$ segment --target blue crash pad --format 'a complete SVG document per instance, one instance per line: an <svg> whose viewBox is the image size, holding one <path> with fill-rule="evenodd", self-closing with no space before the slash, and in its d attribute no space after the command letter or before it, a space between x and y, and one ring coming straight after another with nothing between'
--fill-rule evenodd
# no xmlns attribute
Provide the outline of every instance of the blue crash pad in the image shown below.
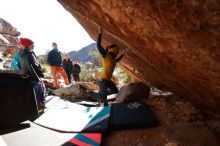
<svg viewBox="0 0 220 146"><path fill-rule="evenodd" d="M109 118L110 114L110 107L87 107L80 105L67 101L65 101L56 97L56 98L49 101L46 105L47 108L45 113L35 120L34 122L40 125L57 131L66 132L100 132L105 131L108 127Z"/></svg>

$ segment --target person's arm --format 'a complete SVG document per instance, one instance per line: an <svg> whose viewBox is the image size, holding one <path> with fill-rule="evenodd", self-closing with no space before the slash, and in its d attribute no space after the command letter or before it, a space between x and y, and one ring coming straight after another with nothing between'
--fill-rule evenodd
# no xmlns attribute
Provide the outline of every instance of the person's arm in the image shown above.
<svg viewBox="0 0 220 146"><path fill-rule="evenodd" d="M30 54L29 56L30 70L33 76L35 76L35 78L39 79L39 77L43 78L44 76L43 72L41 71L41 67L39 63L37 61L35 56L33 55L35 54Z"/></svg>
<svg viewBox="0 0 220 146"><path fill-rule="evenodd" d="M71 60L70 71L72 74L73 72L73 64Z"/></svg>
<svg viewBox="0 0 220 146"><path fill-rule="evenodd" d="M48 53L47 61L50 66L52 65L51 60L51 52Z"/></svg>
<svg viewBox="0 0 220 146"><path fill-rule="evenodd" d="M79 70L79 74L81 72L81 68L79 64L78 66Z"/></svg>
<svg viewBox="0 0 220 146"><path fill-rule="evenodd" d="M123 58L125 54L123 54L115 60L117 61L115 62L118 62Z"/></svg>
<svg viewBox="0 0 220 146"><path fill-rule="evenodd" d="M65 58L62 62L62 66L64 69L66 65L65 60Z"/></svg>
<svg viewBox="0 0 220 146"><path fill-rule="evenodd" d="M123 58L125 54L124 50L123 48L123 53L120 57L116 58L116 62L118 62Z"/></svg>
<svg viewBox="0 0 220 146"><path fill-rule="evenodd" d="M105 49L101 46L102 34L102 30L100 27L99 32L99 34L97 40L97 46L99 53L103 56L101 57L105 57L107 53Z"/></svg>
<svg viewBox="0 0 220 146"><path fill-rule="evenodd" d="M59 50L60 59L60 63L62 66L62 59L61 52Z"/></svg>

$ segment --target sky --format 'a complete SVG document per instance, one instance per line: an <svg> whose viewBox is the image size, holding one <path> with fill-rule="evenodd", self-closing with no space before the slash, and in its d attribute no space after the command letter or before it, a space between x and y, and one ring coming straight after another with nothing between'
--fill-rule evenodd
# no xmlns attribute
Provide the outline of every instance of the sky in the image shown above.
<svg viewBox="0 0 220 146"><path fill-rule="evenodd" d="M37 55L43 54L48 50L52 48L52 42L56 42L60 51L65 52L75 51L94 42L89 36L83 28L71 14L63 8L61 4L55 0L0 0L0 18L4 19L17 29L21 33L20 37L29 38L34 41L34 46L35 46L34 50Z"/></svg>

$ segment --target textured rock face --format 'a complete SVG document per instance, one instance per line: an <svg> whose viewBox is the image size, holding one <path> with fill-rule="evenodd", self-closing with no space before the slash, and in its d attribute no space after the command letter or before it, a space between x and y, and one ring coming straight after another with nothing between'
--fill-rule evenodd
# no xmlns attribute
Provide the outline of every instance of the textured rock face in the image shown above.
<svg viewBox="0 0 220 146"><path fill-rule="evenodd" d="M126 103L138 101L143 101L143 100L148 98L149 96L150 91L150 87L149 87L145 84L141 82L132 82L128 84L127 84L120 88L119 92L116 97L117 104L118 103Z"/></svg>
<svg viewBox="0 0 220 146"><path fill-rule="evenodd" d="M120 64L124 70L131 74L135 78L153 86L172 91L183 97L186 97L199 106L214 110L220 111L220 26L220 4L219 0L193 0L189 1L181 0L157 0L153 1L147 0L84 0L58 0L64 7L68 11L77 19L94 40L97 36L99 26L104 29L104 45L115 43L122 47L126 48L128 52L126 56Z"/></svg>
<svg viewBox="0 0 220 146"><path fill-rule="evenodd" d="M145 102L149 105L156 116L159 122L158 127L150 128L135 129L115 131L114 130L110 131L109 135L103 138L103 145L108 146L119 146L123 145L136 146L210 146L220 146L220 116L216 114L209 112L202 112L197 108L192 105L187 99L178 97L175 94L167 96L164 93L166 92L161 92L161 94L152 98L148 98Z"/></svg>
<svg viewBox="0 0 220 146"><path fill-rule="evenodd" d="M8 22L1 18L0 19L0 52L2 52L6 57L9 54L13 55L16 50L18 49L17 44L18 46L18 38L17 38L20 34L21 33L17 31L16 28L15 28Z"/></svg>

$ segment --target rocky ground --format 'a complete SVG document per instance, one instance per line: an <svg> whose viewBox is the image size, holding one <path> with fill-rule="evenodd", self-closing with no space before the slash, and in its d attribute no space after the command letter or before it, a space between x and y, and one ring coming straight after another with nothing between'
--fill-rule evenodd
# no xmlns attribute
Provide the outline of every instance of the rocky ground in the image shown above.
<svg viewBox="0 0 220 146"><path fill-rule="evenodd" d="M131 102L134 100L144 100L149 105L159 121L159 125L155 128L137 129L129 130L111 131L107 132L104 136L103 145L108 146L169 146L220 146L220 116L212 112L199 109L194 106L186 99L178 96L170 92L165 92L155 89L151 89L150 93L149 98L147 98L149 93L148 87L140 83L131 83L121 88L114 102L120 102L123 98L123 102ZM76 90L71 86L67 87L69 88L62 89L65 94L72 89ZM89 83L84 83L89 88L93 88L94 84L87 82ZM138 97L143 97L142 98L136 98Z"/></svg>
<svg viewBox="0 0 220 146"><path fill-rule="evenodd" d="M124 145L129 146L182 146L220 146L220 116L211 112L199 110L199 109L194 107L191 103L186 100L175 95L163 96L162 94L158 95L150 98L144 101L150 106L152 110L156 115L160 122L159 126L155 128L145 129L140 129L117 131L113 131L108 133L104 141L103 145L112 146L120 146Z"/></svg>

